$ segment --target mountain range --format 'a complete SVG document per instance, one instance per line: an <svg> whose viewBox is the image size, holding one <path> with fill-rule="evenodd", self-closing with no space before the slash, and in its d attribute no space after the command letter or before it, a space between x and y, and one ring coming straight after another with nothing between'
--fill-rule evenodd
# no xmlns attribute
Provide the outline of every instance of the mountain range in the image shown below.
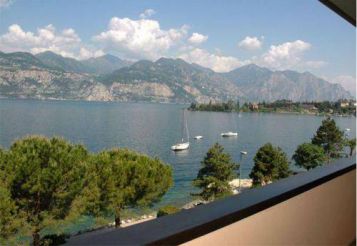
<svg viewBox="0 0 357 246"><path fill-rule="evenodd" d="M81 61L71 58L66 58L49 51L34 55L24 52L4 53L0 51L0 97L7 98L35 98L39 99L117 101L139 101L178 102L182 103L193 102L225 101L229 99L245 101L273 101L281 99L288 99L294 101L317 101L345 99L353 98L340 84L333 84L308 72L302 73L290 70L280 71L274 71L252 64L240 67L227 73L219 73L196 64L191 64L181 59L160 58L156 61L140 60L136 62L127 61L111 55L106 55Z"/></svg>

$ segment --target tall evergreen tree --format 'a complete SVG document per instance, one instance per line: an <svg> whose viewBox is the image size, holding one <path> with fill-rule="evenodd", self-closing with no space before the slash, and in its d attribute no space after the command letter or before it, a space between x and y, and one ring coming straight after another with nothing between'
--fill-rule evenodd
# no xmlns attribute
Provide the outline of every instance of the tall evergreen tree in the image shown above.
<svg viewBox="0 0 357 246"><path fill-rule="evenodd" d="M81 190L87 155L87 151L80 145L74 145L70 144L64 140L57 138L47 139L43 137L36 136L32 136L15 142L10 148L6 164L11 176L9 187L11 193L11 197L19 211L23 212L26 216L25 218L31 231L34 245L40 245L40 233L43 228L50 224L57 223L65 218L69 213L72 202Z"/></svg>
<svg viewBox="0 0 357 246"><path fill-rule="evenodd" d="M201 192L197 194L193 194L199 196L205 200L213 200L233 193L229 184L232 179L236 177L235 171L239 166L231 161L231 157L228 153L224 153L223 147L217 143L209 149L204 159L201 163L202 167L199 171L197 177L193 182L194 186L195 186L201 189Z"/></svg>
<svg viewBox="0 0 357 246"><path fill-rule="evenodd" d="M300 145L299 145L296 150L293 156L293 160L294 159L297 166L302 167L308 170L309 170L318 166L322 165L326 159L325 156L324 149L320 146L309 143L304 143Z"/></svg>
<svg viewBox="0 0 357 246"><path fill-rule="evenodd" d="M340 157L340 152L343 148L344 142L343 133L337 126L334 120L329 117L329 118L326 119L322 121L322 124L318 129L316 133L312 139L312 144L318 145L322 147L327 155L328 158L336 158Z"/></svg>
<svg viewBox="0 0 357 246"><path fill-rule="evenodd" d="M254 158L254 165L252 170L250 176L253 180L253 185L256 186L260 185L264 185L279 179L287 177L290 175L289 164L286 154L282 151L280 147L274 147L271 143L267 143L260 148L257 152Z"/></svg>
<svg viewBox="0 0 357 246"><path fill-rule="evenodd" d="M141 206L149 206L160 199L172 185L172 172L171 167L165 164L158 159L153 159L143 155L124 149L115 149L108 151L104 151L93 157L90 166L86 175L85 187L81 196L82 202L77 202L77 207L85 206L84 210L89 214L96 216L100 216L114 214L115 218L115 224L118 228L121 224L120 217L123 209Z"/></svg>

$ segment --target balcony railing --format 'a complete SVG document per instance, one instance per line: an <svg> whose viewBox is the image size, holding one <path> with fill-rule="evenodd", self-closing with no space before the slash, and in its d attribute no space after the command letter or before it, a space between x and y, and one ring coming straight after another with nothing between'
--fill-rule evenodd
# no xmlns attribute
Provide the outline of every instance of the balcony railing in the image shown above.
<svg viewBox="0 0 357 246"><path fill-rule="evenodd" d="M306 245L317 244L342 244L347 245L355 241L356 233L356 193L355 158L338 160L334 163L278 181L266 186L246 191L241 194L190 209L168 216L161 217L157 219L128 227L116 229L112 228L86 233L69 239L68 244L73 245L85 244L96 245L136 245L141 244L170 245L174 244L205 245L288 244L302 244Z"/></svg>

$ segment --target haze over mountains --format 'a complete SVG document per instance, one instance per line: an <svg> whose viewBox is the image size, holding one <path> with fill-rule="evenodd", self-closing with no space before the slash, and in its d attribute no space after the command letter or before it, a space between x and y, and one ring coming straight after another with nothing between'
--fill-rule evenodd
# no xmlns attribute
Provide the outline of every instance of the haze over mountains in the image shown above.
<svg viewBox="0 0 357 246"><path fill-rule="evenodd" d="M340 84L333 84L315 76L309 72L301 73L289 70L283 71L274 71L252 64L241 67L227 73L217 73L210 69L202 67L196 64L190 64L181 59L161 58L155 62L144 60L134 62L126 61L111 55L107 55L82 61L64 57L48 51L34 55L25 52L5 53L0 52L0 97L15 98L60 99L110 101L147 101L170 102L192 102L225 101L229 99L247 101L274 101L280 99L289 99L295 101L312 101L335 100L353 97Z"/></svg>

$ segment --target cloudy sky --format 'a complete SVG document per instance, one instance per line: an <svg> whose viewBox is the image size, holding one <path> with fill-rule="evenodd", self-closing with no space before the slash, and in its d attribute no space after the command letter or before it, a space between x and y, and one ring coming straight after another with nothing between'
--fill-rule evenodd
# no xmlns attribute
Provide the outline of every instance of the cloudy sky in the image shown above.
<svg viewBox="0 0 357 246"><path fill-rule="evenodd" d="M228 0L224 1L202 0L191 1L155 0L126 1L110 0L100 1L86 0L0 0L0 52L28 51L34 54L48 50L55 52L64 56L79 59L85 59L109 53L124 59L136 60L141 59L155 60L161 57L178 57L210 68L218 72L226 72L246 64L253 63L275 70L291 69L301 71L309 71L332 82L341 84L354 94L356 72L355 47L356 43L355 28L315 0L269 0Z"/></svg>

